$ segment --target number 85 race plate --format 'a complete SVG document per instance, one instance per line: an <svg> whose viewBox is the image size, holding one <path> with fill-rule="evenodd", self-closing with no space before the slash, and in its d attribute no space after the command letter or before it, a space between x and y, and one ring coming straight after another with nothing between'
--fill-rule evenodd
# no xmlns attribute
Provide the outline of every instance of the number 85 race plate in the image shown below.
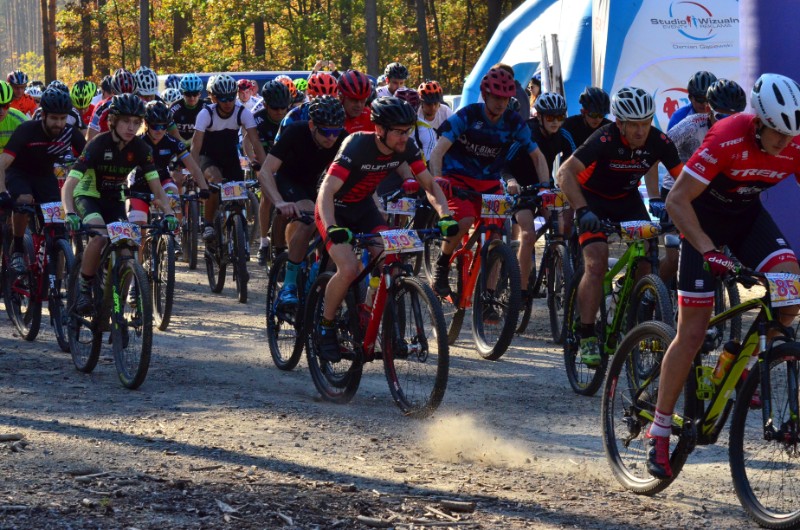
<svg viewBox="0 0 800 530"><path fill-rule="evenodd" d="M787 273L765 273L768 283L772 306L777 307L800 304L800 276Z"/></svg>

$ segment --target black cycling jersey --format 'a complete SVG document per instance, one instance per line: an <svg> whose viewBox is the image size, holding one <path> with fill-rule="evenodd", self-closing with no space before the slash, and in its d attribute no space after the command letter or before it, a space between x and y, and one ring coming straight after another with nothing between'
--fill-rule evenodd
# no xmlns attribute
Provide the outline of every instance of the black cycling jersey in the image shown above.
<svg viewBox="0 0 800 530"><path fill-rule="evenodd" d="M74 127L81 130L86 130L87 126L84 122L81 114L76 108L72 107L69 112L67 116L67 125ZM38 120L42 119L42 108L37 108L32 117L31 120Z"/></svg>
<svg viewBox="0 0 800 530"><path fill-rule="evenodd" d="M151 148L153 155L153 161L160 178L162 182L171 178L169 167L174 160L179 161L190 155L185 144L173 137L167 134L155 145L148 135L145 133L139 137ZM141 168L137 168L136 177L133 182L129 182L129 186L137 191L147 191L148 187Z"/></svg>
<svg viewBox="0 0 800 530"><path fill-rule="evenodd" d="M195 107L188 107L182 98L170 107L173 120L176 125L180 135L186 142L190 141L194 133L196 120L199 113L205 106L201 100Z"/></svg>
<svg viewBox="0 0 800 530"><path fill-rule="evenodd" d="M79 130L68 125L57 138L50 138L45 132L41 120L32 120L21 123L12 135L3 152L15 158L7 170L9 174L17 173L27 178L54 178L53 167L58 158L72 150L76 153L82 152L87 142Z"/></svg>
<svg viewBox="0 0 800 530"><path fill-rule="evenodd" d="M262 108L253 115L260 142L266 154L269 153L275 143L280 127L280 123L273 122L269 117L267 108Z"/></svg>
<svg viewBox="0 0 800 530"><path fill-rule="evenodd" d="M571 135L576 148L582 145L597 129L593 129L587 125L582 114L578 114L567 118L562 125L562 129L566 130ZM606 125L612 122L604 117L598 128Z"/></svg>
<svg viewBox="0 0 800 530"><path fill-rule="evenodd" d="M333 147L324 150L315 142L308 121L295 121L283 128L280 138L271 149L270 154L279 159L282 163L275 176L276 181L288 181L312 192L316 187L321 176L333 160L347 135L343 130Z"/></svg>
<svg viewBox="0 0 800 530"><path fill-rule="evenodd" d="M531 131L531 137L543 154L547 162L549 172L548 179L552 182L553 165L557 155L561 153L563 162L572 154L576 147L569 132L562 127L554 135L546 136L542 130L537 119L533 118L526 122ZM522 186L534 184L540 181L535 168L528 153L517 151L507 167L508 172L512 174Z"/></svg>

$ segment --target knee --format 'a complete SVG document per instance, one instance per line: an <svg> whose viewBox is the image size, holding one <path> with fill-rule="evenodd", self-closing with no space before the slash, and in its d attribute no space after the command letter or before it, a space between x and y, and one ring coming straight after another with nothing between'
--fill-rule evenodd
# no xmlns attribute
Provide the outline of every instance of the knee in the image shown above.
<svg viewBox="0 0 800 530"><path fill-rule="evenodd" d="M356 262L349 262L340 266L337 263L337 272L341 277L341 278L349 283L355 280L359 273L359 264Z"/></svg>
<svg viewBox="0 0 800 530"><path fill-rule="evenodd" d="M534 232L530 230L524 229L520 232L520 236L519 238L520 242L520 246L531 247L535 244L536 240L536 236Z"/></svg>

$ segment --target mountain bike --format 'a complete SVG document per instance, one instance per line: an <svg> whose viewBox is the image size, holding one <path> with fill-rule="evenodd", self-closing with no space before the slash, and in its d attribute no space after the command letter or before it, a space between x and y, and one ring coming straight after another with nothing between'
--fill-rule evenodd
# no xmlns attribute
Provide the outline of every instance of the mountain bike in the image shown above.
<svg viewBox="0 0 800 530"><path fill-rule="evenodd" d="M360 384L364 363L382 359L392 398L404 414L413 417L426 417L435 411L444 397L449 371L449 349L446 338L446 329L440 303L429 286L412 275L412 266L397 258L397 254L420 251L423 247L422 238L438 233L438 230L391 230L373 234L359 234L355 236L355 251L377 244L372 239L380 238L384 250L381 256L375 257L352 283L342 304L337 311L334 324L338 334L341 358L337 363L321 359L318 348L320 323L323 314L325 290L333 272L320 273L307 296L305 320L306 326L306 355L313 382L324 400L344 404L352 399ZM381 274L371 309L364 305L363 280L378 264L385 254L387 258L380 267Z"/></svg>
<svg viewBox="0 0 800 530"><path fill-rule="evenodd" d="M149 368L152 342L152 325L153 321L151 291L147 276L136 256L141 240L141 227L127 222L114 222L104 226L85 226L79 231L89 236L105 236L96 229L106 229L108 240L101 254L101 264L92 284L94 308L89 315L81 315L75 310L80 287L79 283L82 255L77 256L69 277L67 303L67 328L72 359L77 369L85 373L92 372L98 361L102 343L103 332L110 330L114 361L121 382L127 388L136 389L144 382ZM148 225L142 228L157 228Z"/></svg>
<svg viewBox="0 0 800 530"><path fill-rule="evenodd" d="M637 272L644 261L649 263L652 271L658 271L658 253L657 238L661 231L660 224L648 221L629 221L619 223L604 221L602 230L609 236L618 236L629 245L624 253L618 260L610 259L610 267L603 280L603 294L595 321L595 329L601 356L600 365L590 366L581 361L579 353L581 323L578 290L583 274L583 265L575 271L567 294L565 320L564 360L569 383L576 393L589 396L594 395L602 384L609 358L614 352L623 335L636 324L649 320L658 320L674 325L674 317L671 299L666 287L658 275L653 273L647 274L637 280Z"/></svg>
<svg viewBox="0 0 800 530"><path fill-rule="evenodd" d="M615 477L625 488L639 494L652 495L665 489L677 478L691 452L699 445L710 445L716 442L732 410L729 440L729 460L736 494L744 508L759 525L769 528L800 528L800 504L794 488L800 444L800 345L795 340L794 330L776 320L779 306L800 304L800 277L778 273L758 273L742 268L732 279L748 288L760 281L768 287L764 296L745 301L711 318L703 345L696 355L682 395L673 413L670 463L673 476L667 480L649 476L646 467L648 450L645 435L654 417L660 378L661 360L675 333L671 327L661 322L640 323L624 337L610 365L602 398L602 432L606 455ZM715 368L724 347L733 354L735 349L719 330L719 325L752 311L756 314L730 367L715 382ZM635 367L645 358L646 370ZM760 405L751 399L759 391Z"/></svg>
<svg viewBox="0 0 800 530"><path fill-rule="evenodd" d="M162 331L167 329L172 315L174 302L175 281L175 234L164 227L162 214L151 209L150 220L150 226L155 227L146 231L141 247L143 267L147 274L151 290L153 303L153 318L157 328ZM150 202L150 194L146 194L149 199L141 199Z"/></svg>

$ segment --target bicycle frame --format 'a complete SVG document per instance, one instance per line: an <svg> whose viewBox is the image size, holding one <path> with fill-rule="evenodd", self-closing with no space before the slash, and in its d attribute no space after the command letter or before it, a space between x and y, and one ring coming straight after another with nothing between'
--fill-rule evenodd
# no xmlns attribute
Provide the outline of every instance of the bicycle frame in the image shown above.
<svg viewBox="0 0 800 530"><path fill-rule="evenodd" d="M448 298L459 309L469 309L472 305L472 296L479 278L484 251L486 247L486 231L499 231L503 236L501 228L491 224L487 224L484 219L478 218L473 225L473 233L463 235L461 247L453 253L450 263L457 262L458 258L462 258L462 276L466 281L456 303L452 300L452 293ZM473 251L472 248L477 242L477 246ZM491 247L492 240L488 243Z"/></svg>
<svg viewBox="0 0 800 530"><path fill-rule="evenodd" d="M31 265L35 283L31 288L30 297L33 301L41 303L48 300L51 294L56 288L55 272L50 257L56 239L66 237L56 235L57 223L44 223L41 213L31 205L20 205L14 210L30 215L33 220L35 229L31 233L34 260ZM45 290L45 277L47 277L48 290ZM15 281L14 290L18 289Z"/></svg>

